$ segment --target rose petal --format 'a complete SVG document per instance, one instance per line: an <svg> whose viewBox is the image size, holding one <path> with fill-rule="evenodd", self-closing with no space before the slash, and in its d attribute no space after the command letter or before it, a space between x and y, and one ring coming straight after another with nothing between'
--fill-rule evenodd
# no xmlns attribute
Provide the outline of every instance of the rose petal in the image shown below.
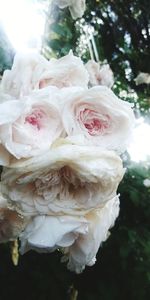
<svg viewBox="0 0 150 300"><path fill-rule="evenodd" d="M83 218L77 218L66 216L61 217L45 216L38 216L33 219L33 220L26 228L24 232L20 235L20 239L22 243L21 252L21 254L25 252L28 247L28 249L37 248L48 249L50 250L57 247L62 246L68 247L69 246L74 242L80 232L81 233L86 232L87 227L87 223L85 219Z"/></svg>

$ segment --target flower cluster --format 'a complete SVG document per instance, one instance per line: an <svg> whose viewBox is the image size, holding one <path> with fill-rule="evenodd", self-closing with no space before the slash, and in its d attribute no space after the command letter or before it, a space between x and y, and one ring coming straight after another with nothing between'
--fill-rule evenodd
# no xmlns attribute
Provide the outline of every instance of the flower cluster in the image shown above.
<svg viewBox="0 0 150 300"><path fill-rule="evenodd" d="M89 73L80 58L75 57L71 51L67 56L61 58L48 61L38 54L20 54L15 57L12 69L4 72L0 89L0 164L4 167L1 175L0 208L0 242L11 240L19 237L21 241L21 254L33 248L39 251L47 251L51 252L59 248L63 253L63 261L67 261L68 268L78 273L82 271L86 265L90 266L95 263L97 252L102 242L106 240L110 229L114 224L119 212L119 197L116 191L125 171L122 165L122 161L119 155L125 150L130 139L134 121L134 115L130 104L117 98L109 88L98 84L93 87L89 87ZM106 71L104 81L107 77Z"/></svg>

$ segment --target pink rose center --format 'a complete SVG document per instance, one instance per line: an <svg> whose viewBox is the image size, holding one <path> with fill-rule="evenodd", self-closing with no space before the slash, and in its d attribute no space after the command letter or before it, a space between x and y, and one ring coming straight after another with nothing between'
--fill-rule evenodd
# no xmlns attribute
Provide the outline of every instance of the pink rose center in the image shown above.
<svg viewBox="0 0 150 300"><path fill-rule="evenodd" d="M97 135L106 133L106 131L110 126L110 117L107 115L99 115L96 111L88 109L86 109L80 113L80 117L82 122L90 135L95 136Z"/></svg>
<svg viewBox="0 0 150 300"><path fill-rule="evenodd" d="M42 125L42 119L44 118L45 114L44 112L39 109L35 109L32 113L25 118L25 123L28 123L35 127L39 130L41 129Z"/></svg>
<svg viewBox="0 0 150 300"><path fill-rule="evenodd" d="M41 89L47 86L48 84L46 79L44 79L40 81L39 84L39 89Z"/></svg>

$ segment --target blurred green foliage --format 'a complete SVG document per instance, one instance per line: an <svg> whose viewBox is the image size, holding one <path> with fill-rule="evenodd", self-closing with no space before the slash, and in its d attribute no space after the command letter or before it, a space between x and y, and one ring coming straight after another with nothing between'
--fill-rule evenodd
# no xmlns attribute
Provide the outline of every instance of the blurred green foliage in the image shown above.
<svg viewBox="0 0 150 300"><path fill-rule="evenodd" d="M112 233L107 242L104 243L99 251L95 266L87 268L81 275L76 275L66 270L66 265L60 263L61 254L57 252L50 254L38 254L32 251L21 257L18 267L13 267L10 255L10 245L2 245L0 248L0 280L1 284L0 295L1 300L9 299L13 296L15 299L32 300L47 300L51 299L60 300L71 300L71 285L78 291L78 300L146 300L150 298L150 223L149 219L150 213L150 188L146 188L143 183L145 178L150 178L150 163L146 162L136 164L128 159L125 163L128 168L125 176L119 188L121 207L120 214L115 226L111 231ZM150 88L146 85L136 86L134 79L140 71L150 73L150 56L149 52L150 46L150 32L149 28L150 12L150 2L147 0L136 0L132 1L124 0L102 0L98 1L94 0L89 0L87 3L87 9L81 23L83 24L90 24L94 29L94 37L101 62L106 58L114 72L116 82L114 86L114 91L119 95L122 90L127 91L127 96L122 96L122 98L135 104L135 110L136 114L142 114L149 122L150 102ZM47 58L54 57L60 57L68 53L69 49L73 49L74 53L78 54L78 47L80 40L80 30L79 21L72 20L68 9L62 10L56 10L53 6L53 19L50 18L50 11L47 15L47 22L45 34L43 41L43 53ZM10 65L11 59L8 61L4 58L8 51L1 38L0 59L0 68L3 70ZM82 56L85 61L90 58L88 47Z"/></svg>
<svg viewBox="0 0 150 300"><path fill-rule="evenodd" d="M75 54L76 53L77 39L78 36L79 38L79 34L75 29L75 21L73 21L68 9L60 10L58 8L54 3L51 7L51 4L49 10L46 14L46 20L45 33L43 39L43 52L42 54L49 59L52 57L57 57L57 58L67 54L71 48Z"/></svg>
<svg viewBox="0 0 150 300"><path fill-rule="evenodd" d="M70 49L72 49L74 54L81 55L83 60L86 61L90 58L89 48L86 44L85 48L85 52L81 54L79 50L80 37L81 33L87 40L84 30L85 25L90 25L93 30L93 35L99 55L101 61L107 60L114 72L116 84L114 88L116 93L122 90L129 92L133 90L137 93L138 98L138 106L144 113L149 114L150 98L150 86L145 84L138 86L136 86L134 79L141 72L150 73L150 65L149 61L150 57L149 51L150 47L150 0L138 0L134 1L126 0L98 0L88 0L86 12L81 20L74 21L71 17L68 9L60 10L54 5L47 15L47 24L45 34L43 41L43 53L49 58L54 57L60 57L67 54ZM130 99L134 102L134 99ZM128 96L128 101L130 100Z"/></svg>

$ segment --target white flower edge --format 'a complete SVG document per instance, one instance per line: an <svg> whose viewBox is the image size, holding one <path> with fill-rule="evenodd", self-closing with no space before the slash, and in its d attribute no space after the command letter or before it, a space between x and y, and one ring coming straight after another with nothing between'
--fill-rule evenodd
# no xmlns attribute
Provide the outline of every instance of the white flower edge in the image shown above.
<svg viewBox="0 0 150 300"><path fill-rule="evenodd" d="M23 254L30 249L34 248L38 251L48 251L52 252L59 247L68 247L73 244L79 233L83 233L83 234L87 232L87 225L88 223L84 217L77 217L65 215L63 216L50 216L43 215L34 217L25 229L20 236L21 244L21 248L20 252Z"/></svg>
<svg viewBox="0 0 150 300"><path fill-rule="evenodd" d="M22 254L31 249L36 250L40 252L51 252L58 248L62 249L65 254L63 261L68 260L68 269L77 273L79 273L83 271L86 265L91 266L95 263L98 250L101 244L107 239L108 235L108 230L114 225L115 221L118 216L119 212L119 199L117 195L116 197L111 200L105 204L103 208L94 210L83 218L84 217L76 217L64 215L65 216L39 216L35 217L21 234L20 236L21 244L21 252Z"/></svg>
<svg viewBox="0 0 150 300"><path fill-rule="evenodd" d="M91 213L86 216L86 218L89 223L88 231L87 234L81 234L75 242L66 252L68 251L68 269L77 273L81 273L84 269L86 265L90 266L94 265L96 261L96 257L98 250L102 243L106 241L109 236L109 229L113 227L116 219L119 214L119 196L116 196L111 200L106 203L103 208L97 210L93 210Z"/></svg>
<svg viewBox="0 0 150 300"><path fill-rule="evenodd" d="M69 7L70 12L73 19L76 20L77 18L81 18L83 15L86 8L85 1L86 0L75 0L77 1L71 0L54 0L54 3L57 5L62 9L65 9L63 8Z"/></svg>

